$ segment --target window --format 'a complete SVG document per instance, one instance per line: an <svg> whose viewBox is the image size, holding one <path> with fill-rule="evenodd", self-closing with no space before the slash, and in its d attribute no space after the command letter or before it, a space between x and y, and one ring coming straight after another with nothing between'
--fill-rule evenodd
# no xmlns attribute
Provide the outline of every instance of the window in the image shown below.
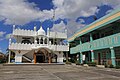
<svg viewBox="0 0 120 80"><path fill-rule="evenodd" d="M20 43L23 43L26 44L24 43L31 44L31 41L29 40L25 40L27 39L24 40Z"/></svg>

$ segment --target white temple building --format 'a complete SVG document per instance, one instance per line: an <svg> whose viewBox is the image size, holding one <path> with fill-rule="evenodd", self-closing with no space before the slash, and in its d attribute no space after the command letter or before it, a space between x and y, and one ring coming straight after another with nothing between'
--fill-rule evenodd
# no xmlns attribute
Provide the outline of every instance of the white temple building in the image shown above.
<svg viewBox="0 0 120 80"><path fill-rule="evenodd" d="M11 62L10 58L11 56L11 52L14 52L15 53L14 62L17 63L63 63L63 57L64 59L63 54L64 56L63 52L65 52L69 51L69 45L62 42L62 41L67 39L67 31L66 29L64 33L57 32L53 32L48 29L50 28L47 28L47 32L44 31L41 25L40 29L37 31L35 26L34 29L35 30L29 30L19 29L15 28L15 25L13 25L13 31L11 35L12 35L15 40L13 43L12 39L9 39L9 63Z"/></svg>

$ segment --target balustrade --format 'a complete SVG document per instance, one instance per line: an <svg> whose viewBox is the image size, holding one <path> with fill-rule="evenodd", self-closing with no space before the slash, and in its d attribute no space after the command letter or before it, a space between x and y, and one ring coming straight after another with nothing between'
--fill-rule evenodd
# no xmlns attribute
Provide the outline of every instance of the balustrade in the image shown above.
<svg viewBox="0 0 120 80"><path fill-rule="evenodd" d="M113 47L118 46L120 46L120 33L119 33L117 34L116 34L102 38L96 40L90 41L92 42L88 42L75 46L77 47L70 48L71 55L72 54L77 53L81 51L82 52L87 51L100 49Z"/></svg>
<svg viewBox="0 0 120 80"><path fill-rule="evenodd" d="M35 35L35 31L31 30L26 30L20 29L16 29L13 31L13 35L17 35L30 36L34 36Z"/></svg>
<svg viewBox="0 0 120 80"><path fill-rule="evenodd" d="M54 51L69 51L69 46L67 45L55 45L41 44L31 44L17 43L12 43L9 45L9 49L18 50L29 50L41 48L48 48Z"/></svg>

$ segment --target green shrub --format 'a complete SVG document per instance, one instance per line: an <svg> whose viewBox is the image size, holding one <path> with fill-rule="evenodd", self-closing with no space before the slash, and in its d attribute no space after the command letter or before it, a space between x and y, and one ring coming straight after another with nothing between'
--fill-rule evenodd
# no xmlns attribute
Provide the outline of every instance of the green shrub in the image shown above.
<svg viewBox="0 0 120 80"><path fill-rule="evenodd" d="M96 62L88 62L87 64L90 66L96 66Z"/></svg>
<svg viewBox="0 0 120 80"><path fill-rule="evenodd" d="M110 67L106 64L104 65L106 69L107 68Z"/></svg>
<svg viewBox="0 0 120 80"><path fill-rule="evenodd" d="M114 68L119 69L120 69L120 65L118 65Z"/></svg>
<svg viewBox="0 0 120 80"><path fill-rule="evenodd" d="M74 62L77 64L75 65L80 65L79 61Z"/></svg>
<svg viewBox="0 0 120 80"><path fill-rule="evenodd" d="M71 63L75 63L76 61L76 60L72 58L73 59L69 59L69 60Z"/></svg>
<svg viewBox="0 0 120 80"><path fill-rule="evenodd" d="M109 67L110 68L114 68L114 65L111 64Z"/></svg>
<svg viewBox="0 0 120 80"><path fill-rule="evenodd" d="M5 60L4 59L0 59L0 64L3 63L5 63Z"/></svg>
<svg viewBox="0 0 120 80"><path fill-rule="evenodd" d="M63 62L66 62L66 60L63 60Z"/></svg>
<svg viewBox="0 0 120 80"><path fill-rule="evenodd" d="M71 62L67 61L66 64L70 64L71 66Z"/></svg>

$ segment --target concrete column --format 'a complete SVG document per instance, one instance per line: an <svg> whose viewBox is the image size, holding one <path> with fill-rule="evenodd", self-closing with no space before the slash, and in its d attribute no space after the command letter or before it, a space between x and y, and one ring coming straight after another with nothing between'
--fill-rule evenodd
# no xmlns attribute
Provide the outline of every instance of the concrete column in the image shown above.
<svg viewBox="0 0 120 80"><path fill-rule="evenodd" d="M79 55L80 59L80 62L82 65L83 61L83 55L80 51L80 55L79 53L80 57Z"/></svg>
<svg viewBox="0 0 120 80"><path fill-rule="evenodd" d="M80 58L79 61L82 65L83 62L83 56L82 52L80 52L79 57ZM82 44L81 37L80 39L80 46Z"/></svg>
<svg viewBox="0 0 120 80"><path fill-rule="evenodd" d="M80 39L80 44L82 44L81 37Z"/></svg>
<svg viewBox="0 0 120 80"><path fill-rule="evenodd" d="M91 57L93 63L94 61L94 52L95 51L91 50Z"/></svg>
<svg viewBox="0 0 120 80"><path fill-rule="evenodd" d="M49 65L51 62L51 53L49 53L49 58L48 56L49 60Z"/></svg>
<svg viewBox="0 0 120 80"><path fill-rule="evenodd" d="M35 44L36 47L37 43L37 41L36 39L34 44Z"/></svg>
<svg viewBox="0 0 120 80"><path fill-rule="evenodd" d="M93 41L92 34L91 32L90 35L90 41Z"/></svg>
<svg viewBox="0 0 120 80"><path fill-rule="evenodd" d="M110 47L111 55L112 65L116 66L115 56L115 52L113 48L114 47Z"/></svg>
<svg viewBox="0 0 120 80"><path fill-rule="evenodd" d="M8 63L12 62L10 61L11 51L9 51L9 56Z"/></svg>
<svg viewBox="0 0 120 80"><path fill-rule="evenodd" d="M39 44L41 44L41 37L39 37Z"/></svg>
<svg viewBox="0 0 120 80"><path fill-rule="evenodd" d="M43 44L45 44L45 38L43 36Z"/></svg>
<svg viewBox="0 0 120 80"><path fill-rule="evenodd" d="M36 55L35 51L33 55L34 59L34 64L36 64Z"/></svg>

